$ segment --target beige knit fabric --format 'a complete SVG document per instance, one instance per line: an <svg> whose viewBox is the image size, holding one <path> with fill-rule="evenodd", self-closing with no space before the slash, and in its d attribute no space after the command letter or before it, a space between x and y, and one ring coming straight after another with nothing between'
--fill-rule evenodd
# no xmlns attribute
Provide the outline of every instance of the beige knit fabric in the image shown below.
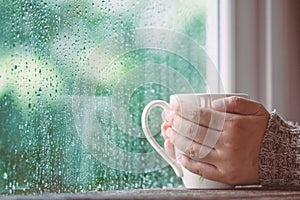
<svg viewBox="0 0 300 200"><path fill-rule="evenodd" d="M270 115L270 119L264 137L260 154L260 169L259 173L261 185L268 187L296 187L300 189L300 126L294 123L286 121L274 111Z"/></svg>

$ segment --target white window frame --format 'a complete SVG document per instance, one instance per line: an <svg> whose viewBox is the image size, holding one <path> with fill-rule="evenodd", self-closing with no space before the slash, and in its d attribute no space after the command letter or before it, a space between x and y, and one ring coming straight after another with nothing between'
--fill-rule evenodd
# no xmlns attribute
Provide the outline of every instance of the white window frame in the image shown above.
<svg viewBox="0 0 300 200"><path fill-rule="evenodd" d="M207 53L215 65L218 72L218 77L215 76L214 70L207 68L207 81L210 87L214 91L229 93L233 93L236 92L236 74L235 59L236 61L235 44L236 40L235 39L235 2L231 0L217 0L215 1L207 1L207 31L206 35L207 39L206 44Z"/></svg>
<svg viewBox="0 0 300 200"><path fill-rule="evenodd" d="M235 74L236 70L235 65L235 15L235 9L233 1L223 0L219 1L219 14L220 18L219 24L220 22L219 32L220 30L219 39L219 48L220 46L219 53L220 51L219 59L220 59L219 63L221 82L223 84L225 92L231 93L236 92L235 81Z"/></svg>
<svg viewBox="0 0 300 200"><path fill-rule="evenodd" d="M206 0L206 51L210 60L213 64L213 66L209 64L206 69L206 78L207 84L206 82L207 91L205 92L212 93L222 93L224 90L222 82L220 79L220 37L219 39L220 33L220 4L219 0Z"/></svg>

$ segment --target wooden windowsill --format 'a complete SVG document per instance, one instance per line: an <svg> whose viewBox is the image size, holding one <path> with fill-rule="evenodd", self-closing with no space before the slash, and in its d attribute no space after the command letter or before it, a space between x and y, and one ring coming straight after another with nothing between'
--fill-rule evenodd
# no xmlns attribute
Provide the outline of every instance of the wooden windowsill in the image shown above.
<svg viewBox="0 0 300 200"><path fill-rule="evenodd" d="M147 189L125 190L110 191L94 192L83 193L67 194L53 194L31 195L0 196L0 199L13 200L39 200L37 199L46 200L70 200L68 199L76 200L87 199L91 200L114 199L141 199L145 200L150 199L213 199L220 199L224 200L228 199L253 199L257 200L262 199L300 199L300 188L288 189L284 189L276 188L278 189L248 188L224 189L214 190L184 189Z"/></svg>

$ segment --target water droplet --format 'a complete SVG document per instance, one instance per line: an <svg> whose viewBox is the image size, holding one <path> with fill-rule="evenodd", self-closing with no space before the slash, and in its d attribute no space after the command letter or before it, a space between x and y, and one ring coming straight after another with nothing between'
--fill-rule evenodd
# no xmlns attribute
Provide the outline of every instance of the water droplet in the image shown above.
<svg viewBox="0 0 300 200"><path fill-rule="evenodd" d="M5 172L4 171L3 178L5 180L9 179L8 178L8 174Z"/></svg>

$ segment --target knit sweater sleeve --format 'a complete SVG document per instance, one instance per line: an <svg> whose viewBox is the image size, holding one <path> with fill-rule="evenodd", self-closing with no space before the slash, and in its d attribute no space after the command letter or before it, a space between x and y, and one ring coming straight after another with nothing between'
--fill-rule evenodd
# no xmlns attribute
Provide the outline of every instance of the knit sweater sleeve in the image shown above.
<svg viewBox="0 0 300 200"><path fill-rule="evenodd" d="M262 186L271 187L295 187L300 188L300 126L291 122L286 121L274 111L270 115L270 117L262 144L260 155L259 168L259 172L260 182Z"/></svg>

